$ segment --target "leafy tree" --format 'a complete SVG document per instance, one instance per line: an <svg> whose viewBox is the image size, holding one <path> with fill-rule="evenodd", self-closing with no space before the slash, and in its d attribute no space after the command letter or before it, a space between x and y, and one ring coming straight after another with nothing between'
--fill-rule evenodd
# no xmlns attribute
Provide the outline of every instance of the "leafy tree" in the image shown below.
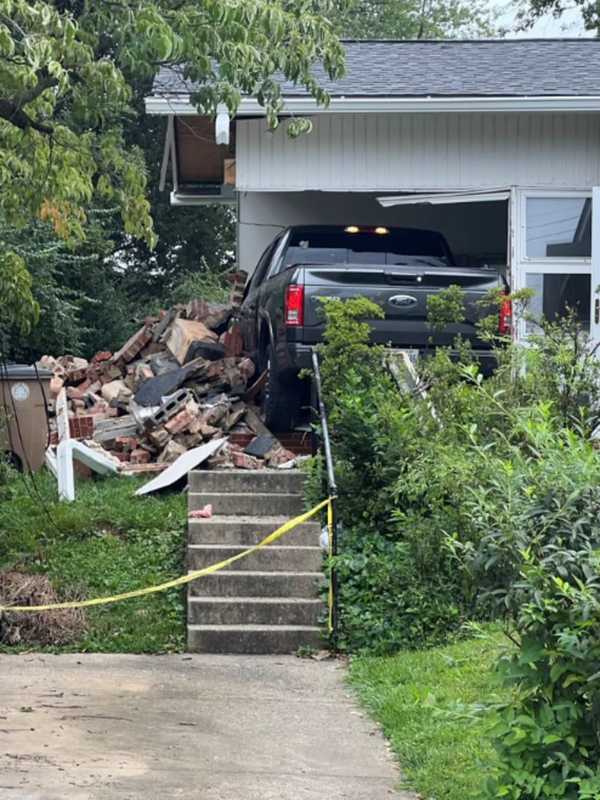
<svg viewBox="0 0 600 800"><path fill-rule="evenodd" d="M582 19L586 30L593 30L600 34L600 3L596 0L570 0L569 4L561 0L521 0L521 7L518 15L521 27L526 28L530 27L540 18L549 13L559 19L564 11L576 8L580 10Z"/></svg>
<svg viewBox="0 0 600 800"><path fill-rule="evenodd" d="M118 206L126 235L143 239L151 247L156 241L146 191L146 167L141 149L126 142L125 127L134 118L132 79L151 80L162 64L176 65L184 76L200 86L192 98L202 112L211 114L221 101L234 113L242 93L254 93L264 107L270 126L276 126L282 106L280 87L272 76L278 72L302 85L321 103L328 99L311 74L313 61L322 61L332 78L343 70L343 50L326 15L344 7L346 0L106 0L99 2L92 0L0 0L0 216L13 226L24 226L38 219L52 223L56 233L67 241L85 239L89 206ZM0 298L4 325L18 322L25 331L37 314L24 258L0 238ZM300 132L307 124L298 120L293 131Z"/></svg>
<svg viewBox="0 0 600 800"><path fill-rule="evenodd" d="M495 33L490 6L485 0L358 0L354 7L340 18L340 28L343 35L358 38L410 39L471 38L489 36Z"/></svg>

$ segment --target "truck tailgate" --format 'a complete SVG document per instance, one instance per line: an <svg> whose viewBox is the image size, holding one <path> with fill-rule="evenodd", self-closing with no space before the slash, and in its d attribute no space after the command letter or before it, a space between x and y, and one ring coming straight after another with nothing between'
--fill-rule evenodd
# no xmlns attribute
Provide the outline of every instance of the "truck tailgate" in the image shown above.
<svg viewBox="0 0 600 800"><path fill-rule="evenodd" d="M461 286L465 293L465 319L463 323L449 326L440 334L435 335L435 345L449 345L459 333L475 347L487 347L476 336L475 322L488 313L476 304L491 290L502 284L495 269L434 266L413 267L362 265L313 265L301 267L305 289L304 343L314 344L322 338L324 319L320 297L336 297L342 299L364 296L376 302L385 312L385 320L371 320L373 342L404 347L425 348L429 346L433 332L427 321L427 297L453 285Z"/></svg>

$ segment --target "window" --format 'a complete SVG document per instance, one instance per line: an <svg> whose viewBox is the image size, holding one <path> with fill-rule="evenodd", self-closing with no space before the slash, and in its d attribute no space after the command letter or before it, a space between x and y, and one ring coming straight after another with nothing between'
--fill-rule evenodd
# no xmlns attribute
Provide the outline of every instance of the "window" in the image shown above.
<svg viewBox="0 0 600 800"><path fill-rule="evenodd" d="M563 316L568 312L574 313L579 321L586 330L590 331L591 293L591 278L590 274L565 273L526 273L526 288L535 290L535 294L530 304L529 311L536 320L543 317L547 320L552 322ZM527 322L527 332L533 332L537 327L534 322Z"/></svg>
<svg viewBox="0 0 600 800"><path fill-rule="evenodd" d="M298 264L332 264L389 265L415 265L442 266L452 264L452 258L444 238L436 232L424 230L393 228L358 229L354 232L349 232L340 227L322 228L307 228L293 229L283 260L283 269Z"/></svg>
<svg viewBox="0 0 600 800"><path fill-rule="evenodd" d="M528 334L540 331L534 321L543 318L552 322L573 312L584 328L591 332L592 324L592 192L588 190L525 190L513 190L513 211L516 221L517 240L512 265L512 288L516 290L523 288L531 289L535 292L527 308L532 320L519 319L516 334L526 340Z"/></svg>
<svg viewBox="0 0 600 800"><path fill-rule="evenodd" d="M533 259L545 258L566 259L591 257L591 199L579 196L551 197L528 196L526 200L526 257Z"/></svg>

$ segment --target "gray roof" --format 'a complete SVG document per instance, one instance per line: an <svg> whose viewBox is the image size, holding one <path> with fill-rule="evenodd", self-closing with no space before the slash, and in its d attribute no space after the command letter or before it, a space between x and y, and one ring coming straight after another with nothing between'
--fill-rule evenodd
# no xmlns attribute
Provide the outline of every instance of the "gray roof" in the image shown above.
<svg viewBox="0 0 600 800"><path fill-rule="evenodd" d="M582 38L578 39L555 39L411 41L345 41L346 55L346 76L336 81L329 81L320 65L315 65L314 73L320 84L333 96L359 97L488 96L580 96L600 94L600 40ZM164 67L155 80L154 95L189 94L193 87L182 78L180 70ZM285 81L283 85L284 96L306 96L304 88Z"/></svg>

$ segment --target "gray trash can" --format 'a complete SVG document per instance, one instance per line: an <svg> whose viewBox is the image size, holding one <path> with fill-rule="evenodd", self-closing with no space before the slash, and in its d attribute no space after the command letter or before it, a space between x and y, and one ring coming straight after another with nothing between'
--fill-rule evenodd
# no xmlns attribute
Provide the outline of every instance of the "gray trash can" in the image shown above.
<svg viewBox="0 0 600 800"><path fill-rule="evenodd" d="M42 368L37 370L33 366L17 364L0 365L0 450L7 454L18 468L36 471L43 465L48 441L47 399L49 395L49 383L53 373Z"/></svg>

